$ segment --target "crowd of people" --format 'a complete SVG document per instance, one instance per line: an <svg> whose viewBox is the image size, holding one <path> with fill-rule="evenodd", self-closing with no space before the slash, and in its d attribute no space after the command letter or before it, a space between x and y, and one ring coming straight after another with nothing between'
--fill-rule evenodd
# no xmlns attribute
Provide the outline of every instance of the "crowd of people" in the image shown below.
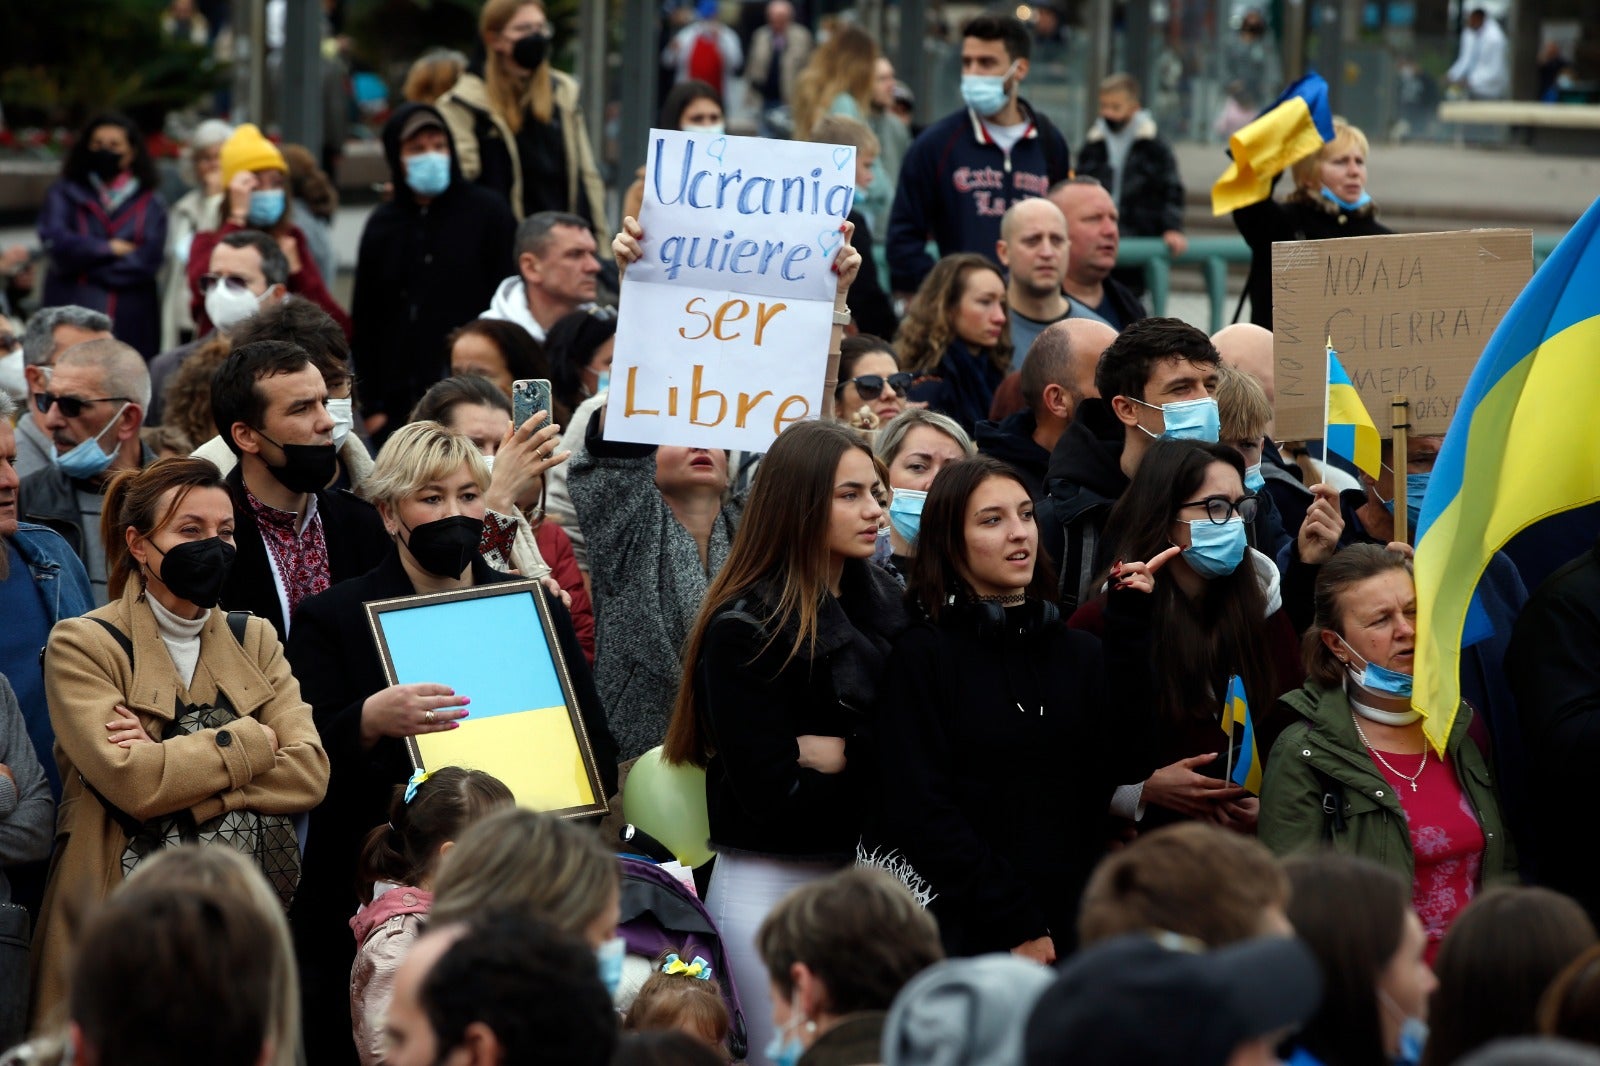
<svg viewBox="0 0 1600 1066"><path fill-rule="evenodd" d="M661 55L676 76L660 125L721 136L742 67L766 132L855 148L857 195L838 250L824 417L788 426L764 454L629 442L609 432L606 404L618 322L644 235L635 187L615 231L580 113L580 84L551 65L548 13L537 0L486 0L479 55L444 77L430 55L383 131L390 193L366 220L348 315L318 245L319 172L251 124L196 131L193 194L166 207L136 125L109 111L87 123L38 219L48 266L39 307L12 331L23 370L0 403L0 1037L17 1063L683 1063L1311 1063L1600 1062L1600 867L1583 841L1600 638L1593 523L1566 520L1496 557L1478 591L1495 632L1462 653L1462 703L1441 752L1410 701L1418 622L1411 545L1395 535L1395 481L1419 509L1442 440L1425 436L1360 478L1274 441L1271 242L1385 232L1367 189L1367 138L1349 124L1291 170L1292 191L1234 215L1254 251L1251 321L1207 333L1145 311L1138 280L1116 270L1121 235L1153 236L1181 253L1183 185L1127 74L1100 85L1100 121L1077 154L1022 94L1034 38L1015 18L979 14L961 29L963 108L913 133L877 42L846 22L816 40L786 0L769 3L748 45L704 2ZM490 587L522 578L542 601L609 807L620 814L633 772L678 767L712 860L677 876L657 840L667 814L633 799L630 824L533 812L481 768L414 765L416 738L463 728L476 708L444 679L390 684L365 606L373 601ZM514 422L514 382L548 379L550 409ZM1247 740L1231 727L1236 699L1249 706Z"/></svg>

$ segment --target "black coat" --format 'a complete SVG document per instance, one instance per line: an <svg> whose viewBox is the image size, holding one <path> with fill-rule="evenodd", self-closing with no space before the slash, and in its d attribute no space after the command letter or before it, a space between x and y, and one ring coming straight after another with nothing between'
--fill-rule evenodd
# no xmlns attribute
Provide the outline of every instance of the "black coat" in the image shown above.
<svg viewBox="0 0 1600 1066"><path fill-rule="evenodd" d="M347 922L357 908L356 859L367 832L387 821L393 787L408 780L412 769L402 740L383 737L368 751L359 742L363 701L388 686L363 604L371 601L416 594L395 548L371 572L339 584L302 603L285 650L328 754L331 772L326 800L312 811L300 885L289 915L300 969L307 1051L311 1063L354 1060L348 992L356 945ZM566 608L552 598L551 611L607 795L616 791L616 750ZM471 572L474 586L517 580L474 558Z"/></svg>
<svg viewBox="0 0 1600 1066"><path fill-rule="evenodd" d="M228 610L246 610L272 623L280 640L286 639L282 607L267 550L257 524L245 498L242 466L236 466L225 478L234 501L236 557L223 590L220 603ZM375 508L346 490L334 489L315 492L329 558L330 579L332 586L367 573L392 550L392 543Z"/></svg>
<svg viewBox="0 0 1600 1066"><path fill-rule="evenodd" d="M1108 401L1091 398L1079 403L1073 421L1059 439L1049 459L1043 496L1038 502L1036 514L1040 547L1057 566L1061 604L1068 614L1092 596L1092 582L1109 560L1104 559L1100 539L1112 508L1130 483L1120 464L1125 435L1123 424L1116 419Z"/></svg>
<svg viewBox="0 0 1600 1066"><path fill-rule="evenodd" d="M447 190L425 206L419 204L405 180L398 135L410 115L435 108L412 103L399 108L384 126L383 139L394 195L371 213L361 236L352 305L353 353L367 413L388 413L393 426L404 422L410 408L428 387L449 374L445 336L487 308L500 280L516 272L512 248L517 224L504 197L462 178L451 141L451 182Z"/></svg>
<svg viewBox="0 0 1600 1066"><path fill-rule="evenodd" d="M1270 199L1233 211L1233 221L1253 253L1246 289L1251 302L1251 321L1270 330L1273 326L1271 287L1272 243L1280 241L1314 240L1387 234L1393 231L1376 220L1375 205L1369 204L1353 212L1344 210L1330 201L1302 199L1297 196L1285 202Z"/></svg>
<svg viewBox="0 0 1600 1066"><path fill-rule="evenodd" d="M1009 950L1026 941L1050 934L1063 957L1075 942L1076 911L1085 881L1107 847L1109 805L1116 786L1145 778L1154 767L1154 721L1147 698L1126 703L1111 685L1099 639L1065 627L1053 608L1034 602L1008 609L981 606L949 608L939 624L917 625L895 642L878 737L882 811L881 837L869 837L880 861L897 853L916 871L898 870L915 887L930 893L946 949L952 956ZM1126 676L1147 672L1137 664Z"/></svg>
<svg viewBox="0 0 1600 1066"><path fill-rule="evenodd" d="M856 225L852 242L862 257L862 267L848 290L847 299L855 325L860 332L891 340L896 332L898 321L888 294L884 291L874 255L874 238L865 217L858 211L852 211L848 220Z"/></svg>
<svg viewBox="0 0 1600 1066"><path fill-rule="evenodd" d="M1600 853L1593 845L1593 774L1600 758L1600 574L1600 544L1555 572L1529 599L1516 624L1503 663L1514 693L1526 759L1528 825L1538 849L1538 881L1576 898L1596 920L1600 920Z"/></svg>
<svg viewBox="0 0 1600 1066"><path fill-rule="evenodd" d="M867 812L871 785L872 716L880 702L880 684L892 639L908 625L899 584L885 571L866 562L846 563L841 597L824 599L814 653L807 644L791 659L792 633L780 633L774 640L763 623L777 597L768 590L749 593L719 610L708 625L694 670L697 701L714 754L706 768L710 838L717 846L790 859L846 859L854 855ZM798 766L797 738L805 734L846 738L848 766L839 774L825 774Z"/></svg>
<svg viewBox="0 0 1600 1066"><path fill-rule="evenodd" d="M1169 146L1158 138L1155 123L1144 114L1124 162L1119 201L1119 231L1122 236L1155 237L1171 230L1183 230L1185 191L1175 158ZM1113 187L1113 175L1103 128L1097 120L1079 154L1076 175L1095 177L1109 192Z"/></svg>
<svg viewBox="0 0 1600 1066"><path fill-rule="evenodd" d="M1012 467L1023 480L1031 498L1037 502L1044 494L1044 483L1051 455L1032 438L1038 424L1032 410L1023 409L999 421L984 420L977 424L974 436L975 444L981 453L1002 460Z"/></svg>

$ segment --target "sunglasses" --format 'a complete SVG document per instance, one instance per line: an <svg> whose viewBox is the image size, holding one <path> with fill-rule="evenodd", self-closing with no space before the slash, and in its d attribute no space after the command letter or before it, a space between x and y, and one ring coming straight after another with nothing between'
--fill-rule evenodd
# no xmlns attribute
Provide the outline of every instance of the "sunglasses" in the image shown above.
<svg viewBox="0 0 1600 1066"><path fill-rule="evenodd" d="M224 283L228 289L236 293L251 293L251 280L238 275L226 274L206 273L199 278L199 291L203 294L208 293L220 283Z"/></svg>
<svg viewBox="0 0 1600 1066"><path fill-rule="evenodd" d="M111 402L131 402L131 398L119 396L89 399L82 399L70 396L61 396L48 392L34 395L35 406L41 414L47 414L52 406L58 406L63 416L70 419L78 417L86 407L92 404Z"/></svg>
<svg viewBox="0 0 1600 1066"><path fill-rule="evenodd" d="M1206 509L1209 520L1215 524L1225 524L1235 512L1245 524L1253 523L1259 511L1259 502L1257 497L1252 494L1243 496L1235 502L1224 496L1211 496L1203 499L1182 504L1181 507L1202 506Z"/></svg>
<svg viewBox="0 0 1600 1066"><path fill-rule="evenodd" d="M864 375L841 382L838 391L842 394L843 386L847 384L854 385L862 400L871 401L877 399L881 394L886 382L899 396L905 396L916 377L912 372L899 372L886 377L879 375Z"/></svg>

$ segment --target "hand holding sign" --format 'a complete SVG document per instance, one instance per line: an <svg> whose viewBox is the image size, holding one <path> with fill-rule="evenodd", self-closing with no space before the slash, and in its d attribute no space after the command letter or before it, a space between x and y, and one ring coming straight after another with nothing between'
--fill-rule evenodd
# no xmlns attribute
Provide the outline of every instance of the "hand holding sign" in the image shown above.
<svg viewBox="0 0 1600 1066"><path fill-rule="evenodd" d="M1115 590L1125 590L1142 592L1147 594L1154 591L1154 574L1171 559L1184 549L1175 545L1160 553L1147 563L1137 561L1128 563L1119 562L1113 566L1111 573Z"/></svg>
<svg viewBox="0 0 1600 1066"><path fill-rule="evenodd" d="M622 230L613 238L612 251L618 266L619 279L624 276L628 265L642 259L643 253L640 242L643 238L643 231L638 221L632 216L624 216Z"/></svg>

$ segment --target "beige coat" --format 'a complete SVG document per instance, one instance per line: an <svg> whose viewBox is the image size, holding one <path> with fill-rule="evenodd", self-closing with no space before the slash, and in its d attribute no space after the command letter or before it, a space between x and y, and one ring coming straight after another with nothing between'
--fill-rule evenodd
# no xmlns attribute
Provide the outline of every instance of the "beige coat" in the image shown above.
<svg viewBox="0 0 1600 1066"><path fill-rule="evenodd" d="M467 179L476 181L482 169L480 147L474 130L476 113L486 114L495 125L508 148L514 180L509 195L510 207L520 222L522 218L522 173L516 138L502 116L491 106L485 81L478 74L466 73L435 105L447 122L461 171ZM577 204L580 182L591 210L601 258L609 259L611 229L604 215L605 189L597 168L579 104L579 88L574 78L551 68L554 104L560 116L568 179L567 202Z"/></svg>
<svg viewBox="0 0 1600 1066"><path fill-rule="evenodd" d="M811 57L813 45L810 31L802 25L791 24L786 32L787 47L782 56L779 76L780 96L784 103L792 103L795 81ZM762 104L761 87L767 78L773 55L771 26L763 25L753 33L744 75L749 87L750 100L757 108Z"/></svg>
<svg viewBox="0 0 1600 1066"><path fill-rule="evenodd" d="M61 621L51 632L45 662L46 690L63 786L53 858L33 950L35 1026L59 1021L64 1008L73 935L90 910L120 885L126 836L84 782L90 783L123 812L142 822L188 808L198 823L239 808L266 814L296 814L310 810L325 796L330 767L312 718L271 624L251 617L242 646L231 634L224 611L213 611L202 631L200 653L191 685L185 690L137 579L132 579L122 597L84 617ZM158 736L175 715L177 703L213 703L224 692L240 720L161 743L123 748L108 742L106 727L119 703L135 713L148 732ZM133 666L122 648L95 618L102 618L132 638ZM276 752L261 725L270 726L279 740Z"/></svg>

